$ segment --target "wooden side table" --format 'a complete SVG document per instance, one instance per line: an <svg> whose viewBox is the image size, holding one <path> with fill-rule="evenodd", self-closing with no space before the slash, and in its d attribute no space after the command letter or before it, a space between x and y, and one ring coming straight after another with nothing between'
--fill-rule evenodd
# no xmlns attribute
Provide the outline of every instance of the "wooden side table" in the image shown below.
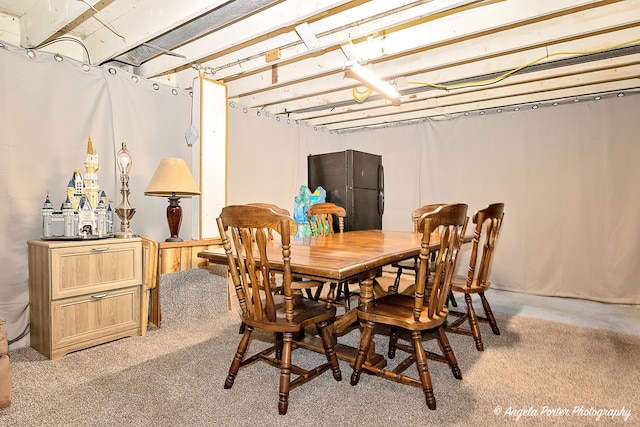
<svg viewBox="0 0 640 427"><path fill-rule="evenodd" d="M160 286L160 276L164 274L178 272L198 268L204 268L208 266L208 261L197 256L198 252L220 248L222 243L220 238L211 238L213 239L193 240L181 242L157 242L157 276L151 280L155 282L150 288L150 293L149 322L157 327L161 327Z"/></svg>

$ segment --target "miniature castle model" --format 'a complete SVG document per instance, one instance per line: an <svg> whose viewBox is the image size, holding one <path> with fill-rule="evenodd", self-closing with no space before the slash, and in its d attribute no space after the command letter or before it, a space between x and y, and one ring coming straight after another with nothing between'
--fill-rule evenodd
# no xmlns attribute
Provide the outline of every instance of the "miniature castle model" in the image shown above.
<svg viewBox="0 0 640 427"><path fill-rule="evenodd" d="M97 175L99 167L98 156L93 147L90 136L88 142L84 176L79 169L75 170L67 186L66 199L59 210L54 210L48 194L42 209L43 226L42 231L43 238L77 238L104 237L113 235L113 212L104 191L100 190Z"/></svg>

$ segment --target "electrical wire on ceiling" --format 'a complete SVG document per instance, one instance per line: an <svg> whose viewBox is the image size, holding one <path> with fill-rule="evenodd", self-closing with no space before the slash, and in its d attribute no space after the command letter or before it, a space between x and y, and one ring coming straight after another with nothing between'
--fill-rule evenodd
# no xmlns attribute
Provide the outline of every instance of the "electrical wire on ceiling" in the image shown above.
<svg viewBox="0 0 640 427"><path fill-rule="evenodd" d="M353 97L355 101L359 103L363 103L371 95L372 91L371 89L364 87L354 87L352 90Z"/></svg>
<svg viewBox="0 0 640 427"><path fill-rule="evenodd" d="M414 81L407 82L407 84L428 86L436 89L447 90L461 89L461 88L485 86L498 83L518 72L549 58L562 55L586 55L599 53L619 48L640 42L639 38L603 48L585 51L564 51L548 54L500 75L490 79L475 81L446 85L434 83ZM352 90L353 97L356 102L362 103L368 99L372 92L370 89L354 87Z"/></svg>
<svg viewBox="0 0 640 427"><path fill-rule="evenodd" d="M111 23L107 23L107 18L97 9L92 5L85 0L79 0L86 4L89 8L95 11L98 16L102 17L105 21L104 23L100 18L96 17L94 18L97 20L108 29L114 33L117 36L122 39L123 42L127 42L124 36L118 32L115 28Z"/></svg>
<svg viewBox="0 0 640 427"><path fill-rule="evenodd" d="M470 87L476 87L489 85L497 83L505 79L521 70L531 66L546 59L556 56L565 55L586 55L599 53L633 44L640 42L640 38L636 39L614 45L600 49L585 51L568 51L551 53L530 62L496 77L491 79L447 85L443 85L435 83L423 82L407 82L407 84L420 85L426 85L437 89L448 90Z"/></svg>
<svg viewBox="0 0 640 427"><path fill-rule="evenodd" d="M36 50L40 49L57 42L70 41L74 42L80 45L84 50L86 54L87 58L87 63L92 66L90 55L88 50L85 44L80 40L73 37L62 36L47 42L40 44L32 49Z"/></svg>

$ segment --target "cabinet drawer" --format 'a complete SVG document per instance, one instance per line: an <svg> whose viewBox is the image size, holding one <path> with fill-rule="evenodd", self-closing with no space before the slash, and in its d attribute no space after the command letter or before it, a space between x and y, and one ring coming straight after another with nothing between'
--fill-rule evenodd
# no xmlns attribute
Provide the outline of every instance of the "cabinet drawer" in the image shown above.
<svg viewBox="0 0 640 427"><path fill-rule="evenodd" d="M106 342L125 335L128 331L132 335L140 334L140 313L141 307L140 292L140 286L126 288L54 301L51 306L52 310L52 347L54 355L57 349L69 346L81 348Z"/></svg>
<svg viewBox="0 0 640 427"><path fill-rule="evenodd" d="M100 292L140 284L142 280L141 249L139 242L125 242L121 243L98 243L90 245L86 245L55 248L51 250L51 288L53 300L86 294Z"/></svg>

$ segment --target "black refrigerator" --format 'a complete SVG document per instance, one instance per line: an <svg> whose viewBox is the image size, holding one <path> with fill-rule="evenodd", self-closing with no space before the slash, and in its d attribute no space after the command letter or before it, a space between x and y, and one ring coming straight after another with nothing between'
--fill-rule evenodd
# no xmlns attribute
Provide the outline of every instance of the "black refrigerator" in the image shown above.
<svg viewBox="0 0 640 427"><path fill-rule="evenodd" d="M353 150L321 154L308 156L308 188L313 192L319 185L326 190L326 200L346 209L345 231L382 228L382 217L384 210L384 172L382 162L382 156Z"/></svg>

